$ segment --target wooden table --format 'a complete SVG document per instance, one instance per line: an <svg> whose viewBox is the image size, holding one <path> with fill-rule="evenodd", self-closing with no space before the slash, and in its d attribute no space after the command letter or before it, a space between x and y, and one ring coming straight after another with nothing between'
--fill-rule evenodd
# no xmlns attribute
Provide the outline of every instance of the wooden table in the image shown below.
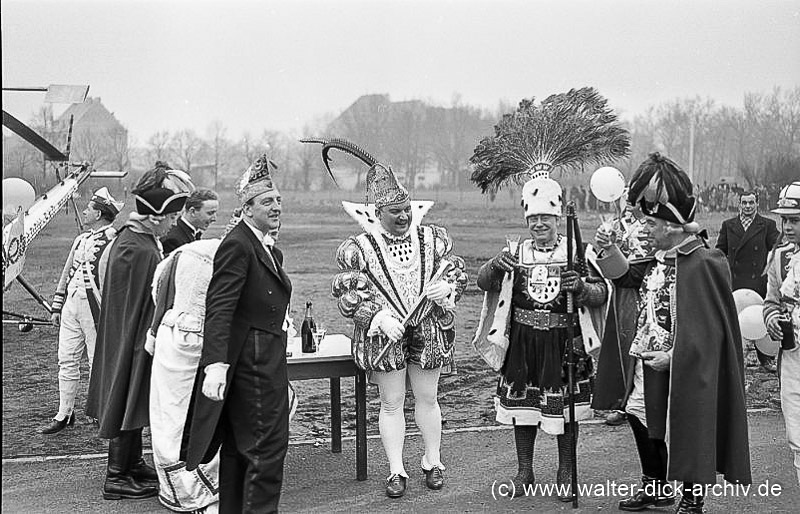
<svg viewBox="0 0 800 514"><path fill-rule="evenodd" d="M317 353L301 353L300 338L289 338L287 350L292 354L287 359L289 380L300 380L330 378L331 410L331 452L341 453L341 395L340 378L353 376L355 381L356 413L356 478L360 481L367 480L366 397L366 374L357 367L352 359L350 338L343 334L330 334L325 337Z"/></svg>

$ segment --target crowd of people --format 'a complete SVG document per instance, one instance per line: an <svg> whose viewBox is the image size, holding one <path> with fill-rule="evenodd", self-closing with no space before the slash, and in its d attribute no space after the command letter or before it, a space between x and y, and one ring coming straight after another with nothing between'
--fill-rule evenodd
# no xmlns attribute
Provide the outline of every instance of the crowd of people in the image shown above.
<svg viewBox="0 0 800 514"><path fill-rule="evenodd" d="M625 192L628 207L610 224L603 223L591 244L582 244L569 226L564 234L565 191L543 165L531 172L521 191L522 220L531 235L521 240L508 237L504 248L480 266L476 281L485 298L472 346L498 374L495 404L497 423L512 425L517 471L510 481L517 496L534 482L534 445L540 431L556 437L559 461L554 474L561 501L572 501L578 425L596 409L616 411L629 424L642 469L642 489L617 505L628 512L678 503L677 513L705 512L704 485L716 483L718 473L731 483L751 483L742 339L732 290L750 287L766 298L765 323L772 338L783 342L779 363L786 430L800 480L800 181L784 187L776 204L781 227L758 214L759 192L737 192L738 215L725 222L715 249L710 248L695 218L701 202L687 174L671 159L654 152L638 167ZM105 499L157 497L166 508L180 512L274 512L278 510L294 400L288 380L286 354L292 284L276 241L281 224L282 196L272 176L277 165L264 154L249 166L236 187L237 209L222 239L202 239L202 234L216 219L220 198L212 191L194 188L188 175L159 161L131 190L136 208L117 231L110 226L123 207L103 188L95 193L83 214L88 230L75 239L55 294L53 322L59 325L59 409L42 434L58 433L74 422L79 363L84 350L92 363L86 413L97 420L99 437L109 439L107 470L102 492ZM343 204L364 232L343 240L335 254L339 269L330 286L342 315L353 321L352 358L378 388L380 399L379 432L389 467L384 490L389 499L403 497L409 489L404 457L406 388L413 392L415 420L425 444L418 462L430 490L446 487L442 434L438 387L441 376L454 372L455 316L469 278L446 227L421 223L433 203L413 200L391 169L352 143L337 139L306 141L322 144L323 162L331 149L351 154L366 164L367 204ZM151 429L154 467L142 457L142 429ZM683 482L682 491L670 490L668 481Z"/></svg>

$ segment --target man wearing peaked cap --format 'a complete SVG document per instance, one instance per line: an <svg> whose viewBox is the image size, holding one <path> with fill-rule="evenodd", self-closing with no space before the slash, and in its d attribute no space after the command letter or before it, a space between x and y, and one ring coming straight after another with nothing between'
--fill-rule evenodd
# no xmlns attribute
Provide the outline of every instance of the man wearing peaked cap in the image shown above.
<svg viewBox="0 0 800 514"><path fill-rule="evenodd" d="M102 492L106 499L153 497L158 492L157 475L142 457L142 429L149 424L149 395L152 358L145 350L146 335L155 310L149 287L157 265L163 257L159 240L174 224L189 193L169 188L170 175L164 167L158 165L142 176L133 191L136 211L131 214L113 242L107 246L100 260L107 262L106 274L99 276L103 302L97 325L97 341L87 403L87 414L99 420L99 437L110 439L107 472Z"/></svg>
<svg viewBox="0 0 800 514"><path fill-rule="evenodd" d="M283 255L269 234L280 227L282 198L272 179L276 164L263 155L246 170L236 189L243 216L223 239L216 253L207 294L203 345L181 455L189 472L210 461L220 450L220 512L236 513L241 512L256 513L277 512L279 504L284 460L288 446L290 405L286 359L287 334L283 326L291 295L292 285L283 268Z"/></svg>
<svg viewBox="0 0 800 514"><path fill-rule="evenodd" d="M683 481L683 493L677 513L704 512L704 485L715 484L719 472L728 482L750 484L751 480L741 338L727 261L720 250L710 250L698 235L699 227L694 221L696 203L690 179L676 163L655 152L639 166L630 183L628 203L639 206L646 219L644 232L656 256L641 262L628 262L614 243L615 234L598 230L596 241L602 250L599 265L616 286L638 288L641 298L634 339L630 351L632 358L627 372L631 379L625 408L638 450L643 472L643 487L636 495L618 503L621 510L638 511L649 507L673 504L675 496L666 481ZM598 376L598 384L606 378Z"/></svg>
<svg viewBox="0 0 800 514"><path fill-rule="evenodd" d="M59 328L58 348L59 368L59 393L60 399L58 412L50 424L42 429L40 433L49 434L58 432L75 422L74 406L80 378L80 363L85 348L91 372L97 334L96 327L99 316L101 295L100 290L100 278L106 269L100 258L103 251L116 235L112 223L124 205L112 197L107 188L103 187L95 192L83 213L83 223L89 229L75 238L60 278L52 305L52 323Z"/></svg>
<svg viewBox="0 0 800 514"><path fill-rule="evenodd" d="M794 466L800 484L800 349L800 278L800 181L796 181L782 188L779 196L778 207L771 211L781 217L781 228L787 243L774 249L769 258L767 267L768 285L764 308L764 317L770 337L774 340L787 340L781 346L779 357L779 371L781 391L781 405L786 426L787 439L794 456ZM793 344L790 340L793 335Z"/></svg>

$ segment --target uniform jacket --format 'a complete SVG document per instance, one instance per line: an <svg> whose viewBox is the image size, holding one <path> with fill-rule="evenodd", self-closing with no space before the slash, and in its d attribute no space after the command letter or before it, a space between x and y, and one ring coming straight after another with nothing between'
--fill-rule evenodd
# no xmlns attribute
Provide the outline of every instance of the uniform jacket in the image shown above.
<svg viewBox="0 0 800 514"><path fill-rule="evenodd" d="M106 267L106 260L101 258L107 245L116 237L116 231L110 224L97 229L79 234L74 241L59 280L51 307L53 312L61 312L66 298L68 285L76 274L85 289L96 325L99 319L99 308L102 295L101 290Z"/></svg>
<svg viewBox="0 0 800 514"><path fill-rule="evenodd" d="M770 319L781 314L783 311L780 288L787 275L789 268L789 263L794 253L798 251L797 247L793 244L787 243L775 249L774 254L769 256L768 280L769 286L765 300L764 309L764 320L768 323Z"/></svg>
<svg viewBox="0 0 800 514"><path fill-rule="evenodd" d="M181 215L176 223L170 230L161 240L165 256L167 255L179 247L190 242L195 241L195 229L186 222Z"/></svg>
<svg viewBox="0 0 800 514"><path fill-rule="evenodd" d="M202 383L205 376L204 369L207 365L218 362L228 363L227 384L231 384L243 346L251 331L256 331L260 344L283 344L284 367L287 338L283 325L292 290L291 282L282 269L283 255L276 247L271 250L278 265L276 269L261 242L245 222L240 222L221 242L214 258L213 271L206 298L206 315L204 329L204 343L184 434L182 454L189 470L211 460L221 445L222 437L220 418L228 398L227 389L223 401L211 401L202 394ZM228 413L233 417L242 413Z"/></svg>
<svg viewBox="0 0 800 514"><path fill-rule="evenodd" d="M731 272L733 290L744 288L754 290L764 297L766 293L767 279L763 274L769 251L774 247L778 240L779 234L775 221L769 218L756 214L746 232L738 216L723 221L716 245L727 257Z"/></svg>

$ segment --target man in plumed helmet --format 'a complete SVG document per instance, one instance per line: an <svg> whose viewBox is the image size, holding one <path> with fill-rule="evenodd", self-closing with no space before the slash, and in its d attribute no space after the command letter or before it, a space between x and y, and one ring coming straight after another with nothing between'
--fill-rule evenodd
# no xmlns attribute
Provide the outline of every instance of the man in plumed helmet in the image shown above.
<svg viewBox="0 0 800 514"><path fill-rule="evenodd" d="M102 304L98 321L96 346L87 402L87 415L99 419L99 437L110 439L107 470L103 493L105 499L140 498L157 495L157 474L142 458L142 429L149 424L149 393L152 358L145 350L145 343L154 308L150 292L150 284L156 268L163 256L159 239L173 226L189 194L175 185L167 165L158 165L142 176L134 190L135 210L112 243L108 245L102 257L108 262L102 288Z"/></svg>
<svg viewBox="0 0 800 514"><path fill-rule="evenodd" d="M703 512L705 485L716 483L716 473L721 473L729 482L747 484L751 482L741 337L731 286L730 270L722 251L708 249L694 221L696 203L690 179L676 163L655 152L639 166L631 181L628 202L639 206L646 219L644 232L656 256L642 262L628 263L615 243L616 233L598 230L596 241L602 250L599 264L604 272L617 286L639 288L640 296L636 333L631 344L629 393L624 407L635 439L642 467L642 488L634 496L618 503L621 510L635 511L674 503L676 497L666 481L683 481L682 497L677 512Z"/></svg>
<svg viewBox="0 0 800 514"><path fill-rule="evenodd" d="M283 255L269 234L280 227L282 198L271 177L276 165L263 154L246 170L236 189L243 217L223 239L214 257L213 269L206 297L204 339L194 391L187 418L181 458L186 461L186 470L193 471L201 463L210 463L219 449L220 497L219 511L225 513L258 513L277 512L279 504L285 455L288 447L290 406L286 357L287 335L284 322L293 287L283 268Z"/></svg>
<svg viewBox="0 0 800 514"><path fill-rule="evenodd" d="M774 340L782 340L779 356L779 371L781 395L781 407L783 411L788 442L794 456L794 466L800 483L800 181L795 181L782 189L779 196L778 207L771 211L781 217L781 228L787 243L775 248L769 258L767 267L768 285L764 308L764 318L770 337Z"/></svg>
<svg viewBox="0 0 800 514"><path fill-rule="evenodd" d="M452 372L454 365L455 307L467 282L463 260L453 253L453 241L443 227L419 224L433 202L412 201L408 192L398 180L391 167L383 165L354 144L340 140L327 141L308 141L324 143L323 158L329 149L338 149L360 158L369 168L367 174L367 200L372 197L374 204L358 204L343 202L345 209L364 229L363 233L348 238L337 248L336 259L340 272L333 277L332 290L342 315L353 320L353 356L357 365L367 372L370 382L378 385L381 403L379 421L381 439L390 467L385 490L388 497L397 499L406 493L408 477L403 456L406 423L404 411L407 383L411 386L415 400L414 416L423 438L424 452L418 463L425 477L426 487L437 491L444 486L444 466L440 453L442 421L438 400L438 383L441 374Z"/></svg>

